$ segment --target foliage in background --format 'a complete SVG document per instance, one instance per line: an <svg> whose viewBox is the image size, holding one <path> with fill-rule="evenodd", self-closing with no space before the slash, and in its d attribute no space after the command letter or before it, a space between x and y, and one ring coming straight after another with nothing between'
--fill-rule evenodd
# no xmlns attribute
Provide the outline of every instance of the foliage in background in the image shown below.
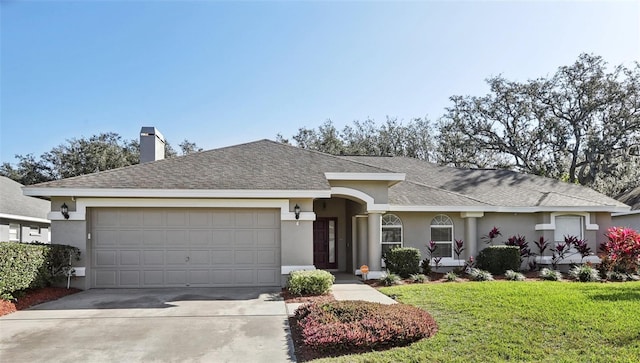
<svg viewBox="0 0 640 363"><path fill-rule="evenodd" d="M42 154L38 159L32 154L14 156L18 161L15 166L6 162L0 165L0 174L20 183L26 185L82 175L131 165L139 163L139 140L126 140L116 133L110 132L92 136L88 138L70 139L49 151ZM180 145L182 155L203 150L194 143L184 140ZM165 145L165 155L168 158L179 155L167 141Z"/></svg>
<svg viewBox="0 0 640 363"><path fill-rule="evenodd" d="M405 247L398 247L390 250L385 253L384 258L386 268L391 272L399 275L404 278L408 278L411 274L416 274L420 272L420 258L421 260L420 252L417 248Z"/></svg>
<svg viewBox="0 0 640 363"><path fill-rule="evenodd" d="M288 280L287 287L292 294L301 295L320 295L328 293L331 287L335 281L335 277L329 272L322 270L308 270L302 271L295 271L291 272Z"/></svg>
<svg viewBox="0 0 640 363"><path fill-rule="evenodd" d="M54 284L67 276L73 261L79 260L80 252L78 248L66 245L48 244L33 244L10 242L0 242L0 299L12 299L14 293L24 289L48 286Z"/></svg>

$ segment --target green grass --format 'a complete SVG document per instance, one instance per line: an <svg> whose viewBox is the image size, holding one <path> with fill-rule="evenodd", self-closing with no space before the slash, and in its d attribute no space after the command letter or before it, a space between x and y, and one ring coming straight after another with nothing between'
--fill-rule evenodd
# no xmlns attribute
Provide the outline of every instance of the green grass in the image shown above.
<svg viewBox="0 0 640 363"><path fill-rule="evenodd" d="M527 282L494 281L477 283L418 284L384 288L380 290L388 295L395 295L399 301L420 307L430 312L439 324L439 331L435 336L402 348L320 360L314 362L500 362L640 362L640 282L619 283Z"/></svg>

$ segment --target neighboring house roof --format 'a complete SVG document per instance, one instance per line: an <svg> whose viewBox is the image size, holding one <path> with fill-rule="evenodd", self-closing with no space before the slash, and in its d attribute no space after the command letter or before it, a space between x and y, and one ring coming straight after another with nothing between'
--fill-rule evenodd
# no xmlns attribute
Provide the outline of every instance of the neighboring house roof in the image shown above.
<svg viewBox="0 0 640 363"><path fill-rule="evenodd" d="M394 173L406 174L405 180L389 187L389 204L405 206L468 207L478 210L497 210L501 207L517 207L551 209L558 207L601 208L620 211L627 207L623 204L588 188L551 179L503 170L482 170L451 168L415 159L401 157L336 156L298 148L267 140L254 142L86 175L29 186L31 195L47 195L45 191L38 192L39 187L62 194L65 190L94 189L133 189L143 192L147 190L276 190L285 191L289 190L328 191L331 187L325 173L365 173L369 174Z"/></svg>
<svg viewBox="0 0 640 363"><path fill-rule="evenodd" d="M50 202L36 198L23 195L22 188L23 185L3 176L0 176L0 218L31 221L43 223L48 223L47 215L50 210Z"/></svg>
<svg viewBox="0 0 640 363"><path fill-rule="evenodd" d="M637 187L619 195L616 199L621 202L627 205L631 206L631 210L635 211L636 210L640 210L640 187Z"/></svg>

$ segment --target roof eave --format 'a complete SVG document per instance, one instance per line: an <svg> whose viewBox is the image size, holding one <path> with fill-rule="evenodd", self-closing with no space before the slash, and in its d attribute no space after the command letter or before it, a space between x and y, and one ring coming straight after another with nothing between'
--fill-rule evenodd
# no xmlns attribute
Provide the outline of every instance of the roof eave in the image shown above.
<svg viewBox="0 0 640 363"><path fill-rule="evenodd" d="M630 208L617 206L562 206L546 206L542 207L538 206L532 207L482 206L442 206L420 205L403 205L391 204L389 210L399 212L485 212L508 213L528 213L551 212L605 212L614 213L627 212Z"/></svg>
<svg viewBox="0 0 640 363"><path fill-rule="evenodd" d="M238 190L183 189L135 189L113 188L67 188L25 187L23 190L24 195L36 197L103 197L136 198L330 198L331 194L330 190L246 190L242 189Z"/></svg>

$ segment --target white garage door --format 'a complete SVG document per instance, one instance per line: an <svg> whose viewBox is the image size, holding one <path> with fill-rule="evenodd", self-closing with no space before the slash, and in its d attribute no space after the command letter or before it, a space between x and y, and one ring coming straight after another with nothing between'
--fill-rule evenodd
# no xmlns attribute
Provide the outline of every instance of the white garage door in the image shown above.
<svg viewBox="0 0 640 363"><path fill-rule="evenodd" d="M245 286L280 286L280 228L279 211L270 209L224 209L98 208L91 211L92 225L91 242L92 268L91 272L92 286L97 288L170 287L188 286L201 287Z"/></svg>

